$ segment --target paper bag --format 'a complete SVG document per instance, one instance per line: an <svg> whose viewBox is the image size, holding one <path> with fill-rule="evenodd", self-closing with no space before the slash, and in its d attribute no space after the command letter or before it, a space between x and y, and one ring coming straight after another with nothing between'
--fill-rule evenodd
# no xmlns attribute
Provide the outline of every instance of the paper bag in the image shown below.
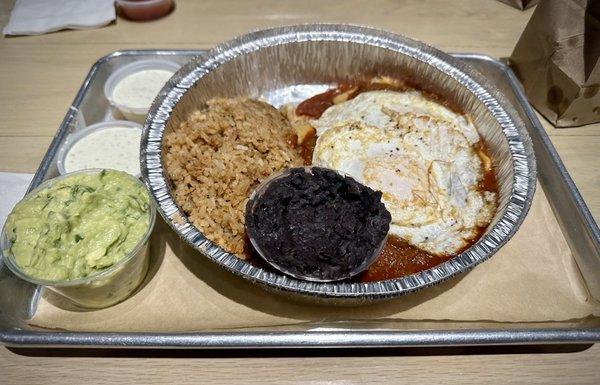
<svg viewBox="0 0 600 385"><path fill-rule="evenodd" d="M517 44L510 59L510 63L522 83L531 104L552 123L558 127L580 126L600 121L600 0L543 0L538 5Z"/></svg>
<svg viewBox="0 0 600 385"><path fill-rule="evenodd" d="M499 0L499 1L521 10L524 10L533 6L538 3L538 0Z"/></svg>

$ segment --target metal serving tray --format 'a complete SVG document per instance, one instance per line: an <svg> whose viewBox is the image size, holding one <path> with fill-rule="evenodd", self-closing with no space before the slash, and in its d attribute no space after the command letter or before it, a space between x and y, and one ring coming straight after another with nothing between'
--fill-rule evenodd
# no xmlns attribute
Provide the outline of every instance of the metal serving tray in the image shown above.
<svg viewBox="0 0 600 385"><path fill-rule="evenodd" d="M491 323L474 326L469 323L412 322L398 329L376 329L364 323L357 325L354 330L337 330L324 328L313 330L296 327L224 332L164 333L114 333L54 331L33 328L26 323L35 312L42 289L15 278L0 260L0 343L11 346L98 347L152 347L159 348L174 347L216 348L375 347L522 344L555 343L591 343L600 341L600 318L587 319L577 323ZM538 177L567 240L590 293L596 300L600 299L600 232L581 196L522 91L517 79L508 66L487 56L472 54L456 54L455 56L467 62L494 83L521 115L531 136L538 164ZM57 152L68 133L84 126L111 118L112 111L102 92L103 83L113 71L126 64L141 59L161 58L182 64L203 52L196 50L128 50L115 52L100 59L94 64L75 98L38 169L29 188L33 189L43 181L58 175L55 161Z"/></svg>

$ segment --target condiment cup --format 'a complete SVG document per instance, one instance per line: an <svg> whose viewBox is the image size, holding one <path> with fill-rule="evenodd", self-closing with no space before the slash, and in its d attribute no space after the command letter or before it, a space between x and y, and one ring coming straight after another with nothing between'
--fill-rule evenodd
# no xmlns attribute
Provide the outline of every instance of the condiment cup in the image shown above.
<svg viewBox="0 0 600 385"><path fill-rule="evenodd" d="M65 163L67 155L73 146L81 139L97 131L117 127L130 127L133 129L137 129L141 131L143 127L138 123L122 120L118 120L114 121L109 121L97 123L71 133L65 140L58 152L56 160L57 168L60 174L64 175L73 170L67 170ZM139 178L141 173L136 173L135 176ZM139 156L137 160L139 164ZM122 172L126 170L118 170Z"/></svg>
<svg viewBox="0 0 600 385"><path fill-rule="evenodd" d="M376 248L372 254L367 256L361 264L351 271L348 274L330 279L322 279L310 276L302 275L289 271L286 267L279 265L266 251L262 249L258 240L257 235L252 227L248 225L249 221L248 218L255 210L260 199L272 183L285 177L289 176L294 169L302 168L307 172L311 174L314 166L304 166L302 167L286 169L279 173L273 174L261 182L254 190L251 194L247 203L245 213L245 225L247 236L256 252L271 266L281 272L297 279L314 282L334 282L348 279L368 269L377 259L386 243L389 232L386 234L378 248ZM354 179L352 176L337 170L328 169L344 177ZM323 167L317 166L322 169L327 169Z"/></svg>
<svg viewBox="0 0 600 385"><path fill-rule="evenodd" d="M143 281L147 273L149 265L149 239L155 223L156 213L155 206L151 203L149 207L150 220L148 228L142 239L138 243L131 252L111 266L103 270L89 276L73 280L53 281L35 278L28 275L18 266L10 249L11 245L4 226L0 237L0 250L4 263L16 276L35 285L43 286L70 300L77 305L86 308L103 308L119 303L131 295ZM85 173L100 173L100 169L78 171L45 181L25 196L24 200L30 196L58 181L73 175ZM133 181L146 189L145 185L138 179L131 176Z"/></svg>
<svg viewBox="0 0 600 385"><path fill-rule="evenodd" d="M129 75L146 70L162 70L169 71L173 73L177 72L180 68L180 64L165 60L140 60L122 67L109 76L104 85L104 93L106 98L110 103L114 107L122 114L125 119L143 124L150 106L142 108L131 106L116 102L113 97L114 90L118 83Z"/></svg>
<svg viewBox="0 0 600 385"><path fill-rule="evenodd" d="M117 0L116 2L122 12L123 12L124 16L131 20L142 21L154 20L163 16L169 13L173 7L173 0Z"/></svg>

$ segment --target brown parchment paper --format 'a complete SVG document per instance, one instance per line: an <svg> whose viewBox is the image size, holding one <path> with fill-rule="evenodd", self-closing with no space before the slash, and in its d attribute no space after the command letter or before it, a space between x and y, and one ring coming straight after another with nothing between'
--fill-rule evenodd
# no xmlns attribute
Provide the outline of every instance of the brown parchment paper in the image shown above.
<svg viewBox="0 0 600 385"><path fill-rule="evenodd" d="M494 256L470 272L428 289L399 298L361 307L339 307L304 304L266 291L221 269L181 241L162 220L158 220L151 243L153 262L147 279L140 290L126 301L107 309L88 311L71 309L55 295L47 292L40 301L37 311L30 324L39 327L80 331L119 331L178 332L218 329L295 325L309 321L376 320L396 321L401 320L529 322L568 321L600 314L600 305L588 296L567 244L542 190L539 184L529 215L515 236Z"/></svg>

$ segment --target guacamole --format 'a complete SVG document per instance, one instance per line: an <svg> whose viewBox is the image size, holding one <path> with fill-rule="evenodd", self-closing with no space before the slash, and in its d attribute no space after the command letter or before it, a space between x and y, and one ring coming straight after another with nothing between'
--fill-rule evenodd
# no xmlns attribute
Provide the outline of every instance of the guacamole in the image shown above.
<svg viewBox="0 0 600 385"><path fill-rule="evenodd" d="M104 170L100 172L78 173L57 181L27 197L16 205L6 222L5 231L12 244L10 249L18 266L29 276L40 279L54 281L72 280L88 276L111 266L126 256L139 242L144 236L150 224L150 199L147 190L125 172Z"/></svg>

